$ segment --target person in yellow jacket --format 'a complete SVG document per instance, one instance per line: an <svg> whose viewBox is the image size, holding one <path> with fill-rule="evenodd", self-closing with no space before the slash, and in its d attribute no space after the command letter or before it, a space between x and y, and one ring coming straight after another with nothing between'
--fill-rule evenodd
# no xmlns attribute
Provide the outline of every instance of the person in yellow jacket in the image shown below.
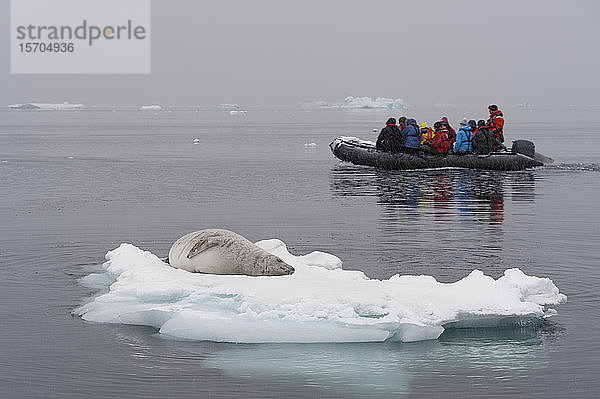
<svg viewBox="0 0 600 399"><path fill-rule="evenodd" d="M421 140L421 144L424 144L433 142L435 136L435 132L431 128L427 126L426 122L423 122L420 126L421 134L422 138Z"/></svg>

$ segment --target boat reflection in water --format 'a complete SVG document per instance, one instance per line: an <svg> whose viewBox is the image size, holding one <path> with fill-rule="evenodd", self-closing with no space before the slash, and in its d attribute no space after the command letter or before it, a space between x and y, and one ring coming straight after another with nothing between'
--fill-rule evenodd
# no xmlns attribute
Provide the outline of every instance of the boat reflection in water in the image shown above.
<svg viewBox="0 0 600 399"><path fill-rule="evenodd" d="M377 208L377 228L375 241L379 245L381 270L394 274L433 274L441 280L462 278L465 272L478 268L498 277L505 269L516 266L505 264L505 258L501 254L507 246L504 231L507 216L507 207L517 206L519 202L532 204L535 199L535 180L531 171L508 172L465 169L447 169L412 171L391 171L351 165L337 165L331 172L331 186L334 197L353 197L363 209ZM384 272L379 277L387 277Z"/></svg>

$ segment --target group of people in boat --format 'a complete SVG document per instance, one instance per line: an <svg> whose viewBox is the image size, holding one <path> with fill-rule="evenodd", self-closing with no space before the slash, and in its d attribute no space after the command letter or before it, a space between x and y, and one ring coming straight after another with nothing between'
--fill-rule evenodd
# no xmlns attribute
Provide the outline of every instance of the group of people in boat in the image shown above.
<svg viewBox="0 0 600 399"><path fill-rule="evenodd" d="M433 128L428 126L426 122L420 124L413 118L400 117L396 125L396 118L389 118L379 135L376 144L377 149L385 152L417 154L421 152L437 155L455 154L460 155L472 153L479 154L486 154L505 149L503 132L504 122L503 113L499 110L497 105L489 105L489 119L476 121L464 119L460 121L460 126L457 133L450 125L447 117L442 117L440 121L434 123Z"/></svg>

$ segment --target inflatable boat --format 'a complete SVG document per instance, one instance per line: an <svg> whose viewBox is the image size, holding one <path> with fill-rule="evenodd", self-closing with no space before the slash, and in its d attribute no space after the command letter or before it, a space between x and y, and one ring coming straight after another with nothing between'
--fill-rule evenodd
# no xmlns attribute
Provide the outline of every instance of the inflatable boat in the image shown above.
<svg viewBox="0 0 600 399"><path fill-rule="evenodd" d="M374 142L362 140L355 137L339 136L330 143L330 147L334 155L341 160L358 165L371 166L385 169L400 170L439 168L463 168L497 170L509 171L520 170L542 166L553 161L552 159L535 152L534 144L526 140L519 140L513 141L512 149L504 152L495 152L483 155L470 154L462 155L432 155L423 153L415 154L382 152L376 149Z"/></svg>

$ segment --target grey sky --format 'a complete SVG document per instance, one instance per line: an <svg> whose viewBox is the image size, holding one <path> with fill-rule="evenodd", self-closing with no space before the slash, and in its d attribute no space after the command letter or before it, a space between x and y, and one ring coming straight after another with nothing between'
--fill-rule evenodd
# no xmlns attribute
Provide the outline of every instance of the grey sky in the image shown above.
<svg viewBox="0 0 600 399"><path fill-rule="evenodd" d="M323 0L315 1L218 0L212 1L152 0L152 75L11 75L9 55L9 0L0 0L1 30L0 51L4 56L0 68L0 104L31 101L48 102L80 102L88 104L143 104L147 103L205 105L232 102L248 105L294 104L300 101L326 100L341 101L348 95L398 97L413 105L444 103L477 105L491 102L508 105L527 101L539 105L600 104L600 46L599 1L462 0L458 1L390 1Z"/></svg>

